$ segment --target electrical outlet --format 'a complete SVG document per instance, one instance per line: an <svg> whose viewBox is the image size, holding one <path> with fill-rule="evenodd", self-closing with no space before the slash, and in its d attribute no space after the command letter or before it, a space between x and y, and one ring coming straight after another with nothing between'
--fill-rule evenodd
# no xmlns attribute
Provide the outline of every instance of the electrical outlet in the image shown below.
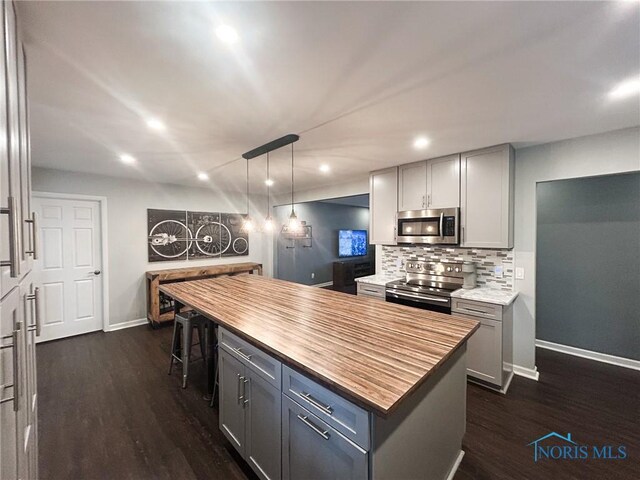
<svg viewBox="0 0 640 480"><path fill-rule="evenodd" d="M515 270L515 278L519 280L524 280L525 276L525 272L523 267L516 267Z"/></svg>
<svg viewBox="0 0 640 480"><path fill-rule="evenodd" d="M311 274L311 279L314 279L315 278L315 274L313 271Z"/></svg>
<svg viewBox="0 0 640 480"><path fill-rule="evenodd" d="M503 278L504 271L502 265L498 265L494 267L494 273L496 278Z"/></svg>

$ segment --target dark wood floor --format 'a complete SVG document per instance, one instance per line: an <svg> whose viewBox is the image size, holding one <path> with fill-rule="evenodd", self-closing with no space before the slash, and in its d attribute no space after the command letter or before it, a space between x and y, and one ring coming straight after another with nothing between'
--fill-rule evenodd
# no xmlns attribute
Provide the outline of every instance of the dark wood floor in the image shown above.
<svg viewBox="0 0 640 480"><path fill-rule="evenodd" d="M101 332L38 345L39 394L40 475L42 479L242 479L255 477L219 432L217 414L202 398L204 388L202 368L193 366L191 384L187 390L181 390L178 368L171 377L167 373L171 328L153 330L145 326L105 334ZM640 479L640 372L615 367L538 349L537 362L541 375L539 383L516 377L507 396L502 396L472 385L468 389L467 432L463 447L466 453L455 479ZM546 461L535 463L528 443L551 431L570 433L581 444L625 444L629 452L628 459L619 461Z"/></svg>

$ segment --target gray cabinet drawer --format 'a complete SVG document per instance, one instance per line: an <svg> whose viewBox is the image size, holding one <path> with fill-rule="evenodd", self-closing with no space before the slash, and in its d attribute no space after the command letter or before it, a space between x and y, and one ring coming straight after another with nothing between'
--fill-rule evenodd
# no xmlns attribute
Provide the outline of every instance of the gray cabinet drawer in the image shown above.
<svg viewBox="0 0 640 480"><path fill-rule="evenodd" d="M376 285L358 282L357 283L357 294L360 295L372 296L381 298L385 298L386 287L381 285Z"/></svg>
<svg viewBox="0 0 640 480"><path fill-rule="evenodd" d="M219 329L219 343L221 347L236 358L242 363L250 368L272 385L278 389L281 389L281 362L275 359L258 348L243 340L221 327Z"/></svg>
<svg viewBox="0 0 640 480"><path fill-rule="evenodd" d="M365 449L369 450L369 416L368 412L290 368L285 365L283 369L283 382L282 391L291 398L320 418L348 438Z"/></svg>
<svg viewBox="0 0 640 480"><path fill-rule="evenodd" d="M458 313L496 320L502 320L502 307L498 305L475 301L456 298L454 298L452 304L452 313Z"/></svg>
<svg viewBox="0 0 640 480"><path fill-rule="evenodd" d="M354 443L297 403L283 394L282 399L282 476L283 480L324 480L329 479L352 480L366 480L369 476L369 453Z"/></svg>

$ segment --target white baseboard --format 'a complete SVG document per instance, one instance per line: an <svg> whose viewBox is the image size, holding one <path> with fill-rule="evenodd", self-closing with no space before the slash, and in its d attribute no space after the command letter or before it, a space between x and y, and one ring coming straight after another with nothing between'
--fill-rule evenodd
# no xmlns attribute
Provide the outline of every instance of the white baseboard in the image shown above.
<svg viewBox="0 0 640 480"><path fill-rule="evenodd" d="M516 375L537 381L539 380L539 373L536 366L532 369L517 365L513 365L513 373Z"/></svg>
<svg viewBox="0 0 640 480"><path fill-rule="evenodd" d="M600 362L640 371L640 361L592 351L570 346L555 343L542 340L536 340L534 344L538 347L588 359Z"/></svg>
<svg viewBox="0 0 640 480"><path fill-rule="evenodd" d="M135 319L130 321L122 322L113 325L109 325L105 331L110 332L146 324L148 321L146 317L145 318Z"/></svg>
<svg viewBox="0 0 640 480"><path fill-rule="evenodd" d="M320 288L324 287L331 286L333 285L333 281L329 281L329 282L320 283L311 285L311 286Z"/></svg>
<svg viewBox="0 0 640 480"><path fill-rule="evenodd" d="M456 473L465 454L466 453L462 450L461 449L448 475L447 476L446 480L453 480L454 477Z"/></svg>

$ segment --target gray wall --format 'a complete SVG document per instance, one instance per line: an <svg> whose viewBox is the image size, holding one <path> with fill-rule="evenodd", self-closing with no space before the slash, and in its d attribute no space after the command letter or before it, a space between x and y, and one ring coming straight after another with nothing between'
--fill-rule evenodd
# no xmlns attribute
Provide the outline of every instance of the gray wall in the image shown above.
<svg viewBox="0 0 640 480"><path fill-rule="evenodd" d="M524 268L524 279L515 279L515 288L520 294L514 305L514 364L525 369L535 370L536 312L535 308L536 216L536 183L545 181L602 175L640 170L640 128L635 127L621 130L545 144L516 150L515 215L515 267Z"/></svg>
<svg viewBox="0 0 640 480"><path fill-rule="evenodd" d="M109 325L146 318L145 286L144 275L147 270L250 261L261 262L265 267L265 273L269 272L271 267L272 249L270 240L261 234L250 234L250 256L207 260L148 263L147 258L147 208L235 212L243 213L246 209L246 200L244 195L226 193L205 188L153 183L136 180L39 168L33 168L33 190L37 192L49 192L107 197L108 267L103 269L108 276L109 294ZM254 217L265 214L252 211ZM266 200L261 199L255 204L265 204Z"/></svg>
<svg viewBox="0 0 640 480"><path fill-rule="evenodd" d="M305 221L312 226L313 236L312 248L304 248L298 245L293 249L284 248L289 243L278 234L277 238L275 269L275 277L308 285L328 282L332 280L332 262L338 260L338 229L360 229L368 231L369 209L365 208L320 202L295 204L295 210L299 219ZM290 204L274 208L274 219L280 224L284 223L290 214L291 209ZM374 248L369 245L368 254L372 255ZM315 278L311 278L311 272L315 273Z"/></svg>
<svg viewBox="0 0 640 480"><path fill-rule="evenodd" d="M632 359L640 360L640 173L633 173L600 177L539 183L537 187L537 229L536 318L538 339Z"/></svg>

